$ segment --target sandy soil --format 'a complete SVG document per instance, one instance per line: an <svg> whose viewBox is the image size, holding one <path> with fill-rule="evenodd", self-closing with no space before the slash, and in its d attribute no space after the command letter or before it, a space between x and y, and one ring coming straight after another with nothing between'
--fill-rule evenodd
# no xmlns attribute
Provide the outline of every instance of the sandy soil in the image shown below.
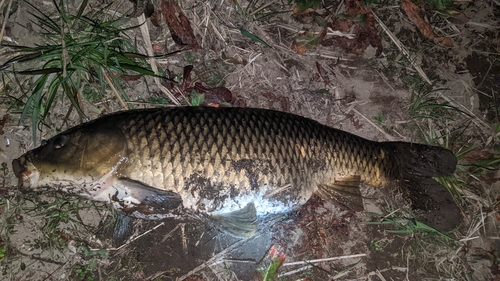
<svg viewBox="0 0 500 281"><path fill-rule="evenodd" d="M364 27L345 21L357 1L345 1L325 1L314 11L304 14L291 13L295 5L276 1L260 10L256 8L268 2L186 1L180 3L194 30L200 49L195 52L189 51L157 60L160 70L168 69L179 77L186 65L193 64L190 84L197 82L213 87L214 77L236 96L233 105L276 109L301 115L366 138L381 141L411 141L424 143L428 139L450 134L434 142L457 152L472 148L472 152L461 159L458 175L464 182L459 190L463 197L464 223L447 238L423 232L393 233L394 225L366 224L366 222L381 222L383 218L410 222L414 214L403 196L392 188L378 190L364 185L365 212L359 213L314 197L298 211L285 215L277 220L260 222L258 235L244 241L219 231L212 223L194 219L155 221L117 219L117 214L105 206L51 191L26 194L18 192L11 166L12 159L39 145L41 140L32 140L29 120L20 120L20 114L11 97L20 97L21 90L6 80L0 95L0 118L10 113L10 121L0 125L0 163L7 163L7 170L0 172L0 249L7 249L0 262L3 280L182 280L195 274L201 280L250 280L257 265L271 245L282 245L287 257L285 263L338 257L342 259L322 262L306 269L307 264L282 266L279 271L283 280L496 280L500 277L497 252L499 247L495 204L500 191L495 170L472 177L466 172L470 165L497 155L498 97L500 86L500 57L499 34L500 4L496 1L456 1L457 10L469 20L465 22L452 18L444 19L428 7L422 8L421 13L439 37L449 37L454 46L444 46L437 41L425 38L403 10L399 1L385 1L356 12L368 14ZM15 1L17 9L7 20L8 32L4 34L19 45L32 45L42 42L37 29L26 15L31 8L23 2ZM81 121L73 111L67 123L62 123L69 104L68 100L58 100L55 109L49 116L50 126L40 126L42 137L47 138ZM181 49L174 42L165 23L155 26L147 20L151 42L159 54ZM150 97L164 97L151 78L122 82L129 96L136 101ZM458 109L439 113L443 118L424 118L411 112L422 93L429 93L429 104L445 103ZM90 110L87 102L82 102L90 119L122 108L111 92L102 103L93 104L100 112ZM300 45L307 32L319 36L323 29L318 23L318 18L325 20L330 28L320 44ZM143 36L137 28L127 32L142 53L147 53ZM131 2L114 1L108 10L129 14L133 9ZM30 1L46 13L54 13L54 5L49 1ZM261 38L270 48L243 35L239 27ZM127 229L121 238L112 237L116 227ZM409 54L400 49L384 29L384 25ZM91 1L91 9L98 10L104 6L100 1ZM75 11L81 1L71 1L68 8ZM269 10L273 12L271 17L261 20L256 19ZM427 91L426 79L432 82L432 91ZM131 18L127 25L137 25L137 19ZM160 1L153 1L156 10L161 9ZM352 34L354 40L345 39Z"/></svg>

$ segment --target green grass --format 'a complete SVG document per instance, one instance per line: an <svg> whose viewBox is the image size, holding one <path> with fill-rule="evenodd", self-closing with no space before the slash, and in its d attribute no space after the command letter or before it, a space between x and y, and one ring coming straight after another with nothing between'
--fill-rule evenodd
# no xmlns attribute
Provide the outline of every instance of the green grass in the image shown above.
<svg viewBox="0 0 500 281"><path fill-rule="evenodd" d="M481 216L488 216L484 211L485 206L478 207L474 197L480 193L479 197L484 196L476 185L481 186L486 176L484 172L490 172L498 170L500 166L500 154L498 149L492 150L484 146L485 141L477 138L475 117L459 109L448 102L443 96L451 93L445 89L436 89L417 76L408 76L403 79L411 90L412 94L408 104L408 114L410 119L405 126L414 133L413 139L419 142L445 147L453 151L458 160L457 168L453 176L436 178L439 183L447 188L466 217L466 221L474 222ZM396 217L392 216L376 223L391 226L396 228L386 232L411 235L411 247L407 248L413 257L414 262L427 269L431 268L444 276L452 276L458 280L479 280L474 277L474 268L471 269L468 261L457 258L457 247L465 247L465 243L449 239L458 236L470 237L470 225L445 234L428 229L419 222L405 217ZM484 150L489 155L481 159ZM493 261L491 266L497 266Z"/></svg>
<svg viewBox="0 0 500 281"><path fill-rule="evenodd" d="M136 26L126 28L122 27L128 19L124 17L114 18L105 13L106 8L97 11L84 14L88 2L84 0L78 11L74 15L67 11L64 0L57 3L53 1L58 12L54 15L45 14L33 7L30 13L36 20L34 24L43 40L41 44L33 47L13 45L6 45L2 46L11 49L11 53L20 53L7 61L0 68L4 74L13 76L13 81L19 81L21 76L28 77L29 87L21 96L11 95L17 104L21 103L22 118L31 118L33 139L36 140L37 130L40 123L44 124L55 103L61 102L65 99L69 100L71 106L68 110L75 109L83 120L86 115L82 107L82 102L85 98L92 102L102 99L108 91L113 91L124 108L130 108L126 103L129 99L122 87L124 83L121 77L129 74L154 75L145 60L146 56L139 54L125 34L127 30L136 28Z"/></svg>
<svg viewBox="0 0 500 281"><path fill-rule="evenodd" d="M109 253L104 249L96 250L92 250L85 246L80 246L79 251L85 262L85 263L74 270L74 277L78 280L92 281L97 279L96 272L98 265L98 261L108 258Z"/></svg>
<svg viewBox="0 0 500 281"><path fill-rule="evenodd" d="M417 220L408 218L400 214L396 216L397 212L391 212L390 215L386 216L379 214L371 214L374 216L382 218L380 221L372 222L365 222L365 224L382 225L392 226L395 229L388 229L384 230L388 233L397 234L407 234L412 235L419 234L423 234L427 236L431 236L435 241L435 237L439 237L446 240L455 241L455 239L442 232L439 231Z"/></svg>
<svg viewBox="0 0 500 281"><path fill-rule="evenodd" d="M35 264L40 261L55 264L65 263L71 268L84 270L86 276L92 272L92 259L97 260L103 255L92 255L90 260L89 254L82 251L74 253L69 248L99 248L99 244L89 238L95 234L99 222L93 222L90 226L79 216L90 211L93 213L97 212L98 217L104 217L105 212L109 212L111 207L101 204L81 199L77 197L50 189L37 192L26 193L19 190L12 190L0 197L0 240L0 250L3 250L3 257L0 261L1 271L5 274L12 274L16 276L24 271L35 271ZM12 237L21 237L22 241L18 238L14 241Z"/></svg>
<svg viewBox="0 0 500 281"><path fill-rule="evenodd" d="M410 120L406 126L414 132L414 138L421 142L431 145L438 145L454 151L457 159L461 160L464 156L462 148L456 151L455 143L464 142L463 135L464 131L469 128L471 116L467 113L450 104L441 98L441 95L447 94L447 89L436 89L418 76L408 76L403 79L412 92L408 104L408 112ZM437 178L435 179L446 187L453 196L459 205L463 205L465 201L462 197L459 191L465 184L461 174L460 163L454 176ZM456 120L465 120L462 122L456 122Z"/></svg>
<svg viewBox="0 0 500 281"><path fill-rule="evenodd" d="M231 29L235 29L239 30L241 35L248 38L257 43L261 44L267 48L272 48L269 44L262 39L245 28L245 25L249 22L258 22L268 24L272 23L277 15L291 12L292 8L289 2L287 5L282 2L250 0L245 7L240 6L241 1L234 1L235 8L239 15L241 22L237 23L233 22L231 23L221 22L222 24Z"/></svg>
<svg viewBox="0 0 500 281"><path fill-rule="evenodd" d="M389 212L382 214L369 213L374 217L374 221L364 223L366 224L383 226L384 231L390 235L386 237L397 236L404 239L404 243L401 250L408 259L407 261L415 271L422 267L426 271L437 271L437 275L442 276L451 277L450 274L454 277L462 276L464 269L457 269L451 273L447 269L456 265L461 260L456 258L455 254L458 248L464 245L455 238L459 235L457 231L453 231L446 233L441 232L417 220L410 218L413 215L400 210ZM370 244L372 251L379 252L384 250L379 244L377 240ZM433 264L440 264L437 267Z"/></svg>
<svg viewBox="0 0 500 281"><path fill-rule="evenodd" d="M275 16L284 13L288 13L292 11L292 7L288 4L284 4L283 2L268 1L254 0L250 0L244 9L240 4L239 6L240 1L235 1L234 3L238 12L243 19L247 22L251 22L256 21L266 23L270 23ZM318 0L313 0L314 2L318 2ZM253 40L257 42L262 43L257 40Z"/></svg>

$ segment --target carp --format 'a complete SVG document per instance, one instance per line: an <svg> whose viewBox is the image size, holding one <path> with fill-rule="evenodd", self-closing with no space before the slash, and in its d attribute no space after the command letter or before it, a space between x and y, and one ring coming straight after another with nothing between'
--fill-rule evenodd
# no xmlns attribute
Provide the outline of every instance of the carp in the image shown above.
<svg viewBox="0 0 500 281"><path fill-rule="evenodd" d="M444 206L455 206L453 212L460 213L448 191L431 177L452 175L458 161L451 151L440 147L404 142L375 142L319 123L310 119L292 114L263 109L243 108L178 107L174 108L141 109L114 113L71 128L43 142L40 147L27 152L12 163L21 188L49 187L79 195L92 200L107 202L132 216L147 219L161 219L172 215L178 208L206 214L220 221L226 231L237 236L251 236L255 231L258 218L273 214L284 213L297 209L316 193L322 198L338 202L356 211L364 210L359 185L363 183L373 187L382 187L394 182L408 190L413 203L423 209L432 209L434 215L442 216L440 209ZM435 196L426 194L429 189L439 190L441 195Z"/></svg>

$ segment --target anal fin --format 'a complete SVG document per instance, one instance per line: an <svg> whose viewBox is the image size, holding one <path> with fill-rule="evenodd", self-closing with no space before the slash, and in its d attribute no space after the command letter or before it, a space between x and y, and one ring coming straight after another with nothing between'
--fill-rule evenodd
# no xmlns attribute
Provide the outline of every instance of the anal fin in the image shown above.
<svg viewBox="0 0 500 281"><path fill-rule="evenodd" d="M319 185L316 194L324 200L336 203L339 203L352 210L358 212L364 210L362 198L361 193L359 187L361 178L358 176L349 176L345 177L336 179L331 183Z"/></svg>
<svg viewBox="0 0 500 281"><path fill-rule="evenodd" d="M240 237L251 237L255 233L257 226L257 220L256 209L253 202L247 204L244 208L228 213L213 215L213 218L218 222L219 222L223 230L235 236Z"/></svg>

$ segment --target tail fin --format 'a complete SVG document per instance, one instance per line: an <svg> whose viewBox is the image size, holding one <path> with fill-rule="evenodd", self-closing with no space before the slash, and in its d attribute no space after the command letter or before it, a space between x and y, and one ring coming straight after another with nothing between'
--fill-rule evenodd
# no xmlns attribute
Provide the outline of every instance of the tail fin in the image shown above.
<svg viewBox="0 0 500 281"><path fill-rule="evenodd" d="M459 226L461 219L461 213L452 196L446 188L434 180L432 177L451 176L456 169L457 159L453 153L446 149L439 147L401 142L387 142L385 149L393 158L394 162L397 166L392 176L400 182L412 204L412 208L422 211L422 217L418 218L422 222L440 231L449 231Z"/></svg>
<svg viewBox="0 0 500 281"><path fill-rule="evenodd" d="M456 168L457 159L451 151L441 147L403 142L385 142L386 150L389 150L394 157L400 168L399 173L400 178L403 179L410 177L424 177L448 176L452 175ZM399 175L393 175L397 177Z"/></svg>

